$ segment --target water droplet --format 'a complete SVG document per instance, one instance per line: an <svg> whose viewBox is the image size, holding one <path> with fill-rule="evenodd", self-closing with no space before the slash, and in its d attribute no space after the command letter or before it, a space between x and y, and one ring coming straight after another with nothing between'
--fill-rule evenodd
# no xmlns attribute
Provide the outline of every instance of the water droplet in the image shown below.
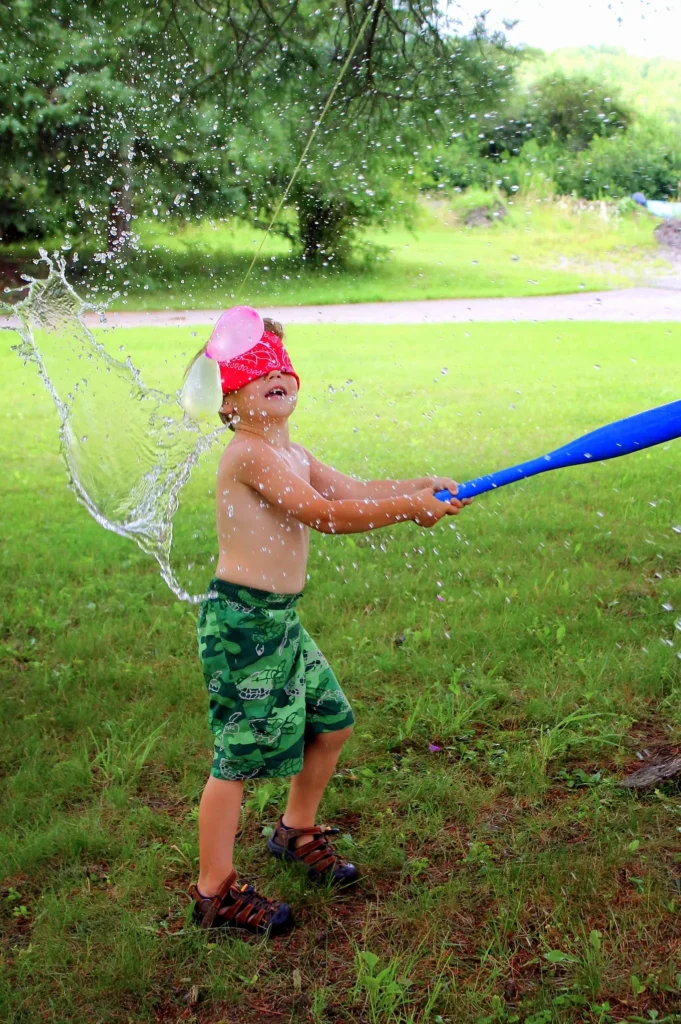
<svg viewBox="0 0 681 1024"><path fill-rule="evenodd" d="M448 374L448 368L444 367L445 368L442 368L440 372L443 376Z"/></svg>
<svg viewBox="0 0 681 1024"><path fill-rule="evenodd" d="M662 604L662 608L666 611L670 612L673 611L673 606L668 602L666 602Z"/></svg>
<svg viewBox="0 0 681 1024"><path fill-rule="evenodd" d="M593 368L596 370L600 370L601 368L602 367L598 364L594 364Z"/></svg>

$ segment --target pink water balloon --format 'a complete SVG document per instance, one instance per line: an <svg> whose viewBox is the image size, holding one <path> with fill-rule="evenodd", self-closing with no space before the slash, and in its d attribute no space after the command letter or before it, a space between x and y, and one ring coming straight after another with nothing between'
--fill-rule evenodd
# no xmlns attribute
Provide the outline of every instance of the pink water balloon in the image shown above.
<svg viewBox="0 0 681 1024"><path fill-rule="evenodd" d="M246 306L235 306L222 313L214 328L206 349L208 356L220 362L226 362L244 353L254 346L261 339L264 329L264 324L261 316L254 308Z"/></svg>

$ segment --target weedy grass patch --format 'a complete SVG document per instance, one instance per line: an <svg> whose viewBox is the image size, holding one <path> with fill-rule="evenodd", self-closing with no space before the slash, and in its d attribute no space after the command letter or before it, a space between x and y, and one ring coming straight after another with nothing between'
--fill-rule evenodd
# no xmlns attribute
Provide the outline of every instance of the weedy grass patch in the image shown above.
<svg viewBox="0 0 681 1024"><path fill-rule="evenodd" d="M581 203L526 194L509 201L507 218L486 227L467 227L464 218L470 202L495 203L498 195L481 192L422 202L412 228L369 229L357 240L352 257L342 269L331 259L312 267L293 252L291 243L274 233L267 238L239 301L257 305L328 304L417 299L547 295L627 286L643 282L647 274L663 275L668 264L660 258L654 235L655 219L640 210L619 213L616 203ZM220 308L231 304L264 233L238 222L202 221L170 224L145 221L136 224L140 247L113 264L94 261L94 250L68 251L69 273L92 300L112 300L110 308L155 310L189 308ZM37 254L37 247L15 246L7 249L10 262L37 273L29 259ZM60 243L43 243L49 251Z"/></svg>
<svg viewBox="0 0 681 1024"><path fill-rule="evenodd" d="M611 462L547 474L480 498L463 514L425 532L410 524L367 535L313 538L302 619L332 662L355 709L357 725L322 804L322 820L340 825L339 846L365 873L359 891L346 896L313 887L304 874L269 857L264 842L286 800L284 779L247 786L236 859L241 875L293 905L300 927L270 944L208 937L189 926L186 890L197 871L196 806L211 763L206 698L196 652L195 608L175 601L148 560L131 544L97 526L68 490L58 448L56 413L33 372L4 347L0 355L3 540L0 627L2 797L0 815L0 1015L3 1021L249 1023L257 1020L413 1024L568 1024L680 1020L681 796L674 783L641 795L618 788L617 780L650 751L681 744L681 526L679 441ZM452 474L460 480L541 453L607 421L678 398L680 325L471 324L396 328L291 328L289 348L303 384L292 436L341 468L364 477ZM175 563L184 583L201 592L213 569L215 448L187 486L177 518ZM124 345L148 383L172 390L202 336L179 327L104 334L107 345Z"/></svg>

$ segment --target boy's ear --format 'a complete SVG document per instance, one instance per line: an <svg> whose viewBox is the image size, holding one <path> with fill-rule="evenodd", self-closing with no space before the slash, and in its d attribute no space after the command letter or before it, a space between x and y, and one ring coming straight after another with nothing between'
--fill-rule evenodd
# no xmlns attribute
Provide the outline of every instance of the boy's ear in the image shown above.
<svg viewBox="0 0 681 1024"><path fill-rule="evenodd" d="M235 410L235 406L231 400L230 395L224 395L222 405L219 411L222 414L229 416L234 414Z"/></svg>

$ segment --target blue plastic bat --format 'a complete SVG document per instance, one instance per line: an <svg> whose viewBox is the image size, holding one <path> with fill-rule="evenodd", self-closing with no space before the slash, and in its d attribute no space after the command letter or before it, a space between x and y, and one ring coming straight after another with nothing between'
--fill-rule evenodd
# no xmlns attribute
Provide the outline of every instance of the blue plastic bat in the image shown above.
<svg viewBox="0 0 681 1024"><path fill-rule="evenodd" d="M497 472L480 477L459 485L456 497L460 499L472 497L540 473L569 466L611 459L666 442L681 436L681 401L676 401L609 424L591 432L545 455ZM438 499L448 501L453 496L449 490L435 492Z"/></svg>

